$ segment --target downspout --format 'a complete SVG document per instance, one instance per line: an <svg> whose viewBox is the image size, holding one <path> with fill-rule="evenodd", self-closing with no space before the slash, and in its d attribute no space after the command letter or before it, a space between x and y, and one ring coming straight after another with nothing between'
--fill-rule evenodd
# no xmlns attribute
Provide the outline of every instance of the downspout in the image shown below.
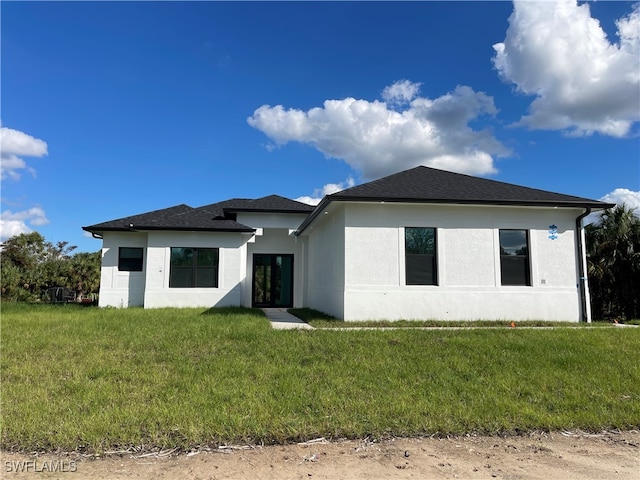
<svg viewBox="0 0 640 480"><path fill-rule="evenodd" d="M576 218L576 234L578 257L578 266L579 280L578 284L580 299L580 306L581 310L580 315L580 321L591 323L591 318L590 297L589 293L587 272L586 251L586 244L584 230L581 220L591 213L591 208L587 207L585 211Z"/></svg>

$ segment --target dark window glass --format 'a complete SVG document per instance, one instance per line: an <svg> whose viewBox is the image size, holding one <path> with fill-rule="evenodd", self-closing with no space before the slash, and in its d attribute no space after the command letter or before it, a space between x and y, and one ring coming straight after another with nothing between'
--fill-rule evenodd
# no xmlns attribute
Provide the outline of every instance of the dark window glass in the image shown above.
<svg viewBox="0 0 640 480"><path fill-rule="evenodd" d="M119 247L118 270L121 271L142 271L143 267L143 248L135 247Z"/></svg>
<svg viewBox="0 0 640 480"><path fill-rule="evenodd" d="M170 288L189 288L193 287L193 269L190 267L179 267L171 266L170 281Z"/></svg>
<svg viewBox="0 0 640 480"><path fill-rule="evenodd" d="M437 285L436 235L436 228L409 227L405 227L405 259L406 285Z"/></svg>
<svg viewBox="0 0 640 480"><path fill-rule="evenodd" d="M212 267L217 265L218 255L218 251L215 249L199 249L197 257L197 265L205 267L205 266Z"/></svg>
<svg viewBox="0 0 640 480"><path fill-rule="evenodd" d="M213 287L217 286L216 275L216 268L208 268L198 267L195 271L195 287Z"/></svg>
<svg viewBox="0 0 640 480"><path fill-rule="evenodd" d="M188 267L193 267L194 248L171 248L171 266L175 266L179 267L183 266Z"/></svg>
<svg viewBox="0 0 640 480"><path fill-rule="evenodd" d="M173 247L171 250L171 258L169 288L218 288L218 283L219 248L191 248Z"/></svg>
<svg viewBox="0 0 640 480"><path fill-rule="evenodd" d="M531 286L530 270L528 232L525 230L516 230L506 229L499 231L500 245L501 281L502 285L520 285Z"/></svg>

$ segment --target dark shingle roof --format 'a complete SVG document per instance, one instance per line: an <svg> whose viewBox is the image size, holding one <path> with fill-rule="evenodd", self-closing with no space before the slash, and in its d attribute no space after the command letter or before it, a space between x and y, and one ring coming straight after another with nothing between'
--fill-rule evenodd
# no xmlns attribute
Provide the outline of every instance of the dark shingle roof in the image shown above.
<svg viewBox="0 0 640 480"><path fill-rule="evenodd" d="M361 201L458 204L481 205L553 206L604 209L614 205L589 199L557 193L446 171L423 166L414 168L338 192L324 198L314 213L307 218L296 232L300 234L331 201Z"/></svg>
<svg viewBox="0 0 640 480"><path fill-rule="evenodd" d="M529 205L543 205L552 204L556 206L583 205L602 206L601 202L579 197L541 190L427 167L421 166L341 191L330 196L333 200L344 199L364 199L394 201L424 201L432 203L506 204Z"/></svg>
<svg viewBox="0 0 640 480"><path fill-rule="evenodd" d="M172 207L109 221L85 227L82 229L91 232L143 230L167 230L253 232L253 228L236 222L234 215L227 215L230 213L250 211L268 213L310 213L314 207L274 195L257 199L233 199L197 208L183 204Z"/></svg>
<svg viewBox="0 0 640 480"><path fill-rule="evenodd" d="M276 195L272 195L256 199L233 199L202 207L197 210L202 210L222 212L258 212L281 213L310 213L314 208L313 206Z"/></svg>

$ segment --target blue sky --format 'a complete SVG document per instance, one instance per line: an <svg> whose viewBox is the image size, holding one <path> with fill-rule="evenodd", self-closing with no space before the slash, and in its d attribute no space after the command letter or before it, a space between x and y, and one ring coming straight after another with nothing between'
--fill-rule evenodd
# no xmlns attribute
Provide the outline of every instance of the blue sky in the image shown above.
<svg viewBox="0 0 640 480"><path fill-rule="evenodd" d="M51 241L68 241L82 251L97 251L102 243L83 234L82 226L184 203L195 207L235 197L256 198L274 193L311 202L330 192L422 164L527 186L640 207L640 5L628 1L581 4L568 0L557 2L316 2L1 2L2 238L36 229Z"/></svg>

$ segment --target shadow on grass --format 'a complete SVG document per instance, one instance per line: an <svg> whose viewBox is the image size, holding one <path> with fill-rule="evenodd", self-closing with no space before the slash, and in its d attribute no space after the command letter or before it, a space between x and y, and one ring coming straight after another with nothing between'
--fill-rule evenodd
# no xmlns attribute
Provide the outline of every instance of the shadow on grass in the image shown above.
<svg viewBox="0 0 640 480"><path fill-rule="evenodd" d="M201 315L241 315L252 316L260 318L266 318L266 316L262 310L257 308L252 308L236 306L230 306L226 307L213 307L209 308L201 313Z"/></svg>
<svg viewBox="0 0 640 480"><path fill-rule="evenodd" d="M291 308L286 311L308 323L312 321L333 322L337 325L343 325L345 322L332 316L320 311L309 308Z"/></svg>

